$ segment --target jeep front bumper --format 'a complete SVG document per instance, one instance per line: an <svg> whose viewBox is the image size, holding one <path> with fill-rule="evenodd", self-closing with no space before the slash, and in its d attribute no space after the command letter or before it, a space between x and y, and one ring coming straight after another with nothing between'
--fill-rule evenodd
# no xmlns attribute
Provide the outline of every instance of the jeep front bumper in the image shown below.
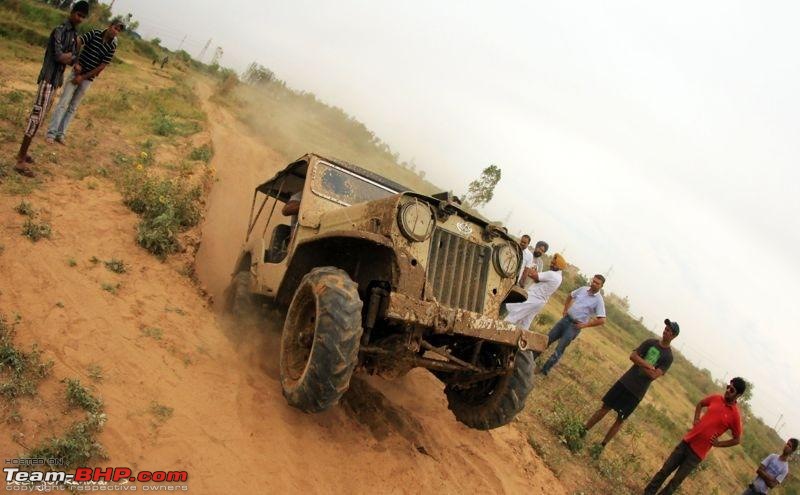
<svg viewBox="0 0 800 495"><path fill-rule="evenodd" d="M520 329L505 321L499 320L477 313L464 310L445 307L435 302L423 301L411 298L392 291L389 295L384 316L391 320L419 325L431 328L438 334L462 335L517 347L522 350L530 350L542 352L546 349L548 339L546 335Z"/></svg>

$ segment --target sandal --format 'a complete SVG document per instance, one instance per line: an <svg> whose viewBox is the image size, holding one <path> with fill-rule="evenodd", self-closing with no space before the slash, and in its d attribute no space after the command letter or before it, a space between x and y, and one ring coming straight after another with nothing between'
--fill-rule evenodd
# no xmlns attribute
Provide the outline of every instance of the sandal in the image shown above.
<svg viewBox="0 0 800 495"><path fill-rule="evenodd" d="M26 165L24 166L19 166L19 165L14 167L14 170L21 175L31 178L35 177L35 173L28 167Z"/></svg>
<svg viewBox="0 0 800 495"><path fill-rule="evenodd" d="M26 155L24 159L24 162L28 164L34 164L35 162L31 155Z"/></svg>

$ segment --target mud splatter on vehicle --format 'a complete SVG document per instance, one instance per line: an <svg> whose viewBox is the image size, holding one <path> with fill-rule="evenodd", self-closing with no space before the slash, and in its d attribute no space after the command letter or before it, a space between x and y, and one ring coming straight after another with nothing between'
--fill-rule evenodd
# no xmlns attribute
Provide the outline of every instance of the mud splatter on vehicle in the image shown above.
<svg viewBox="0 0 800 495"><path fill-rule="evenodd" d="M503 303L523 301L526 293L514 284L522 256L518 246L505 230L462 209L447 192L432 197L415 193L383 177L346 162L311 154L301 157L255 190L243 248L237 262L225 304L235 312L261 298L287 311L282 335L280 365L283 392L289 404L308 412L322 411L336 403L347 389L354 370L398 376L417 366L427 368L444 382L448 404L458 420L476 429L491 429L508 423L522 408L532 388L533 355L544 349L547 337L509 325L498 317ZM283 204L300 199L296 219L281 214Z"/></svg>

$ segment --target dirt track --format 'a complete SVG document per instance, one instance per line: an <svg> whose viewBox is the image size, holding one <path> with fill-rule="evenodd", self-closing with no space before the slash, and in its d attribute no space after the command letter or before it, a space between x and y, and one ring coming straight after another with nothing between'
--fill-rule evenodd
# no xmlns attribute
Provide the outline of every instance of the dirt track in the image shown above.
<svg viewBox="0 0 800 495"><path fill-rule="evenodd" d="M86 369L92 362L102 366L106 378L96 388L105 401L108 423L100 438L111 456L101 466L129 466L135 469L188 470L190 491L201 494L290 492L297 493L564 493L560 483L535 455L522 434L512 426L488 432L470 430L455 421L446 406L440 382L421 369L391 383L375 377L355 381L342 404L323 414L307 415L288 407L282 397L277 376L278 322L229 322L214 313L188 279L136 246L133 238L137 219L122 204L110 181L93 191L67 178L57 177L29 200L48 211L55 233L52 239L33 244L18 234L24 219L9 211L20 199L0 196L5 253L0 258L0 311L22 315L18 340L26 344L37 342L55 362L54 378L77 376L86 381ZM201 84L199 90L210 119L218 180L211 193L196 270L211 294L218 296L225 284L241 239L253 184L272 174L281 163L278 155L257 142L230 114L208 102L209 88ZM30 446L58 430L59 422L46 420L64 409L58 394L45 394L24 404L23 443ZM133 268L119 276L87 261L92 256L121 258ZM7 443L11 426L1 424L0 457L12 457L23 449ZM174 408L173 416L160 425L148 411L153 401ZM100 289L101 282L122 283L116 295ZM149 326L164 330L160 340L142 334ZM69 256L79 260L75 268L67 264Z"/></svg>

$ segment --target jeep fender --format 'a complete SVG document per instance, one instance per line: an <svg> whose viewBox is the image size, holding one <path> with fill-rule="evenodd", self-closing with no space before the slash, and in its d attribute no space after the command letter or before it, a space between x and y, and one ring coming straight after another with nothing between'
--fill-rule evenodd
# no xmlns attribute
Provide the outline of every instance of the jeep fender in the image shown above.
<svg viewBox="0 0 800 495"><path fill-rule="evenodd" d="M390 239L380 234L360 231L331 231L300 241L291 255L286 273L278 289L277 300L281 305L288 305L302 277L315 267L332 266L344 270L358 285L362 298L370 282L378 280L388 282L392 287L396 287L400 272L396 252Z"/></svg>

